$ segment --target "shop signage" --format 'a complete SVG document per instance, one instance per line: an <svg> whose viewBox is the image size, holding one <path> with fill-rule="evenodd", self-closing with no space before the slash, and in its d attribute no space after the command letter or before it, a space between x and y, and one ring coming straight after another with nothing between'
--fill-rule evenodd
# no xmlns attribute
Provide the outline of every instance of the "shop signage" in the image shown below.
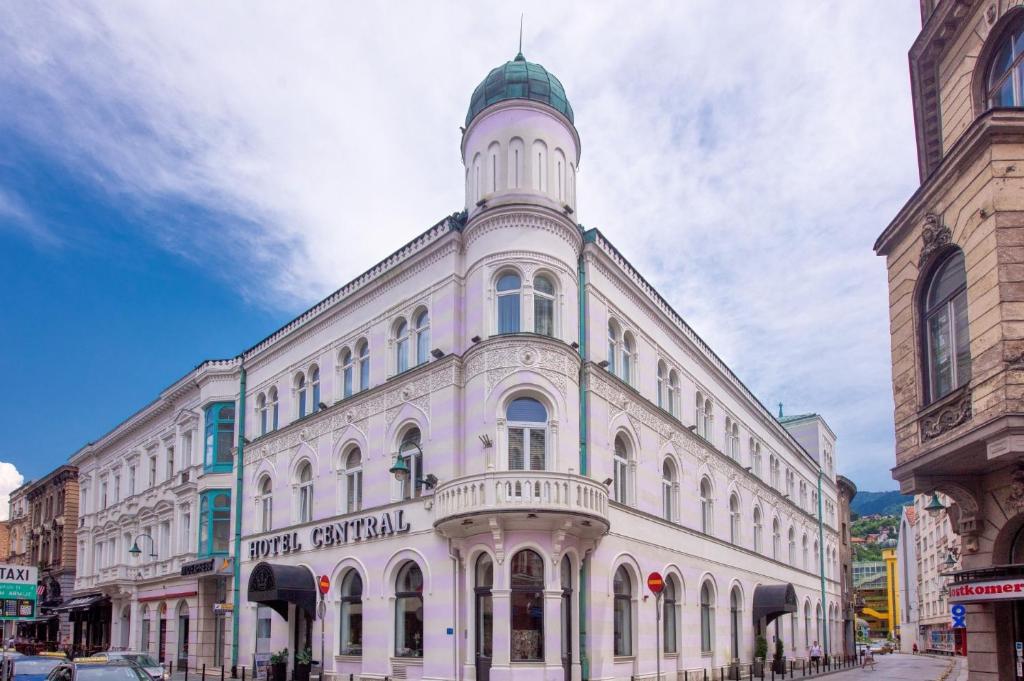
<svg viewBox="0 0 1024 681"><path fill-rule="evenodd" d="M949 601L953 603L961 603L1024 599L1024 578L1016 578L1003 580L956 584L949 589Z"/></svg>
<svg viewBox="0 0 1024 681"><path fill-rule="evenodd" d="M303 530L303 538L307 540L307 547L318 549L354 542L391 536L407 532L412 529L404 517L404 510L395 510L372 516L365 516L351 520L328 523ZM304 547L299 531L292 531L249 541L249 558L253 560L303 551Z"/></svg>
<svg viewBox="0 0 1024 681"><path fill-rule="evenodd" d="M38 575L38 569L34 567L7 565L0 564L0 621L21 620L35 618L37 598L39 592Z"/></svg>
<svg viewBox="0 0 1024 681"><path fill-rule="evenodd" d="M952 605L950 610L952 623L951 624L952 628L966 628L966 607L959 603Z"/></svg>
<svg viewBox="0 0 1024 681"><path fill-rule="evenodd" d="M183 564L181 568L181 576L194 576L207 574L222 575L231 575L233 564L233 558L227 557L212 557L206 559L198 560Z"/></svg>

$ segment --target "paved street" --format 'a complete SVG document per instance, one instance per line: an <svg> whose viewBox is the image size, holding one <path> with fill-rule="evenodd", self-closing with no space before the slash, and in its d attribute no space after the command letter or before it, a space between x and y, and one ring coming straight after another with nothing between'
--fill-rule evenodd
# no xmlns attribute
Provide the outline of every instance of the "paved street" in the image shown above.
<svg viewBox="0 0 1024 681"><path fill-rule="evenodd" d="M851 681L855 679L876 679L880 681L934 681L940 677L953 662L953 658L939 658L927 656L917 656L904 654L876 655L876 670L855 668L827 676L830 681ZM956 681L956 676L950 675L950 681Z"/></svg>

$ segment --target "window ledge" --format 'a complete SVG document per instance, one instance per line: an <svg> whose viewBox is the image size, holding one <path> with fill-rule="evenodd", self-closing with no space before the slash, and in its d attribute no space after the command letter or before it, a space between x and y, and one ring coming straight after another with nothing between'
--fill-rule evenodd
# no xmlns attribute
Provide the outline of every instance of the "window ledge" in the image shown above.
<svg viewBox="0 0 1024 681"><path fill-rule="evenodd" d="M635 660L635 655L630 655L626 656L615 656L612 661L616 664L620 663L631 662Z"/></svg>
<svg viewBox="0 0 1024 681"><path fill-rule="evenodd" d="M409 666L423 666L423 657L412 657L394 656L390 658L392 663L400 663Z"/></svg>
<svg viewBox="0 0 1024 681"><path fill-rule="evenodd" d="M348 654L346 655L335 655L334 658L335 662L362 662L362 655Z"/></svg>
<svg viewBox="0 0 1024 681"><path fill-rule="evenodd" d="M713 651L702 651L701 653L701 657L704 658L709 658L713 657Z"/></svg>

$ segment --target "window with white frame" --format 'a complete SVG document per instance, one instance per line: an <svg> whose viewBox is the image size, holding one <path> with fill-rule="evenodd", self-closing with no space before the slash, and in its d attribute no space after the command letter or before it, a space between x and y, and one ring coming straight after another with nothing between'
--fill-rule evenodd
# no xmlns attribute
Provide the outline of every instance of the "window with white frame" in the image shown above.
<svg viewBox="0 0 1024 681"><path fill-rule="evenodd" d="M170 480L173 478L175 470L175 452L174 447L166 447L166 480Z"/></svg>
<svg viewBox="0 0 1024 681"><path fill-rule="evenodd" d="M155 453L149 456L149 482L148 486L151 488L156 485L157 473L157 458Z"/></svg>
<svg viewBox="0 0 1024 681"><path fill-rule="evenodd" d="M403 436L395 460L402 459L409 471L408 478L398 483L399 487L398 499L409 499L421 496L422 492L422 485L420 481L423 477L423 461L421 445L421 433L419 428L413 427L406 431Z"/></svg>
<svg viewBox="0 0 1024 681"><path fill-rule="evenodd" d="M395 324L393 333L394 337L395 359L395 369L396 373L401 373L405 371L409 368L409 335L408 324L404 318L399 320Z"/></svg>
<svg viewBox="0 0 1024 681"><path fill-rule="evenodd" d="M791 526L788 533L788 557L789 565L794 566L796 565L796 548L795 529Z"/></svg>
<svg viewBox="0 0 1024 681"><path fill-rule="evenodd" d="M802 538L802 565L803 569L807 570L809 566L809 554L808 556L809 548L808 538L805 532Z"/></svg>
<svg viewBox="0 0 1024 681"><path fill-rule="evenodd" d="M272 387L268 393L268 399L270 406L270 424L271 430L277 430L279 426L279 411L278 392L276 387Z"/></svg>
<svg viewBox="0 0 1024 681"><path fill-rule="evenodd" d="M673 369L669 371L669 385L667 399L667 409L670 414L678 418L679 416L679 408L681 400L679 385L679 378L676 371Z"/></svg>
<svg viewBox="0 0 1024 681"><path fill-rule="evenodd" d="M740 447L739 425L734 421L733 421L727 432L729 448L729 456L738 462L741 456Z"/></svg>
<svg viewBox="0 0 1024 681"><path fill-rule="evenodd" d="M256 409L259 416L259 435L265 435L268 431L268 414L266 397L262 392L257 396L256 403Z"/></svg>
<svg viewBox="0 0 1024 681"><path fill-rule="evenodd" d="M629 447L624 436L620 434L615 437L613 459L613 492L614 500L620 503L627 504L630 498L629 487Z"/></svg>
<svg viewBox="0 0 1024 681"><path fill-rule="evenodd" d="M713 533L713 494L711 482L707 477L701 479L699 487L701 510L701 531L707 534Z"/></svg>
<svg viewBox="0 0 1024 681"><path fill-rule="evenodd" d="M260 515L260 532L267 532L273 529L273 491L272 478L268 475L264 475L260 481L258 503Z"/></svg>
<svg viewBox="0 0 1024 681"><path fill-rule="evenodd" d="M534 280L534 332L546 336L555 336L555 288L550 278L545 275L537 275Z"/></svg>
<svg viewBox="0 0 1024 681"><path fill-rule="evenodd" d="M342 368L342 399L349 397L353 394L353 386L354 368L353 355L350 349L346 348L341 351L340 358L340 364Z"/></svg>
<svg viewBox="0 0 1024 681"><path fill-rule="evenodd" d="M346 572L341 584L340 627L340 654L345 655L358 656L362 654L363 607L362 599L363 591L363 580L355 569L351 569Z"/></svg>
<svg viewBox="0 0 1024 681"><path fill-rule="evenodd" d="M298 497L297 501L298 521L300 523L311 522L313 513L313 476L312 467L309 461L304 461L299 467L296 478L297 482L297 493Z"/></svg>
<svg viewBox="0 0 1024 681"><path fill-rule="evenodd" d="M671 521L675 521L675 516L677 480L676 468L674 462L670 459L666 458L663 464L662 489L662 517L666 520Z"/></svg>
<svg viewBox="0 0 1024 681"><path fill-rule="evenodd" d="M781 533L779 520L774 517L772 525L772 558L779 561L781 554Z"/></svg>
<svg viewBox="0 0 1024 681"><path fill-rule="evenodd" d="M715 627L714 620L714 603L713 590L710 582L705 581L701 586L700 595L700 631L701 653L712 653L714 641L714 631Z"/></svg>
<svg viewBox="0 0 1024 681"><path fill-rule="evenodd" d="M120 502L121 498L121 475L115 475L113 480L114 502L115 504Z"/></svg>
<svg viewBox="0 0 1024 681"><path fill-rule="evenodd" d="M773 453L769 456L771 483L771 486L777 490L780 489L780 465L778 460Z"/></svg>
<svg viewBox="0 0 1024 681"><path fill-rule="evenodd" d="M613 606L613 654L618 657L633 655L632 588L632 580L626 566L620 566L615 572L613 583L614 602Z"/></svg>
<svg viewBox="0 0 1024 681"><path fill-rule="evenodd" d="M180 518L179 552L190 552L193 545L191 533L191 514L189 506L184 506Z"/></svg>
<svg viewBox="0 0 1024 681"><path fill-rule="evenodd" d="M751 455L751 465L752 471L758 478L762 478L762 460L760 444L751 438L749 443Z"/></svg>
<svg viewBox="0 0 1024 681"><path fill-rule="evenodd" d="M730 495L730 542L734 544L738 544L740 533L740 506L739 499L736 493Z"/></svg>
<svg viewBox="0 0 1024 681"><path fill-rule="evenodd" d="M616 374L616 357L618 344L619 328L617 324L614 320L610 320L608 324L608 335L607 370L612 374Z"/></svg>
<svg viewBox="0 0 1024 681"><path fill-rule="evenodd" d="M659 408L666 408L666 398L665 393L666 391L667 369L664 361L659 360L657 367L656 382L656 394L657 404Z"/></svg>
<svg viewBox="0 0 1024 681"><path fill-rule="evenodd" d="M430 353L430 318L427 310L422 310L415 316L416 356L416 364L420 365L429 361Z"/></svg>
<svg viewBox="0 0 1024 681"><path fill-rule="evenodd" d="M313 365L310 370L310 379L312 395L310 410L311 413L315 413L320 410L321 400L320 373L318 365Z"/></svg>
<svg viewBox="0 0 1024 681"><path fill-rule="evenodd" d="M345 458L345 509L348 514L362 509L362 480L363 476L361 451L358 447L354 447L347 454Z"/></svg>
<svg viewBox="0 0 1024 681"><path fill-rule="evenodd" d="M301 372L295 375L293 392L295 396L296 408L296 414L297 418L302 418L306 416L307 412L307 387L305 375Z"/></svg>
<svg viewBox="0 0 1024 681"><path fill-rule="evenodd" d="M621 379L628 384L632 384L634 380L633 372L634 360L634 356L636 349L635 340L631 332L627 331L623 334L622 348L621 369Z"/></svg>
<svg viewBox="0 0 1024 681"><path fill-rule="evenodd" d="M133 496L136 492L136 466L133 464L128 467L128 497Z"/></svg>
<svg viewBox="0 0 1024 681"><path fill-rule="evenodd" d="M511 333L516 333L520 331L522 280L516 272L507 272L498 277L496 285L497 308L496 306L497 329L498 334Z"/></svg>
<svg viewBox="0 0 1024 681"><path fill-rule="evenodd" d="M546 470L547 410L538 400L527 397L513 399L506 409L506 415L508 438L508 470Z"/></svg>

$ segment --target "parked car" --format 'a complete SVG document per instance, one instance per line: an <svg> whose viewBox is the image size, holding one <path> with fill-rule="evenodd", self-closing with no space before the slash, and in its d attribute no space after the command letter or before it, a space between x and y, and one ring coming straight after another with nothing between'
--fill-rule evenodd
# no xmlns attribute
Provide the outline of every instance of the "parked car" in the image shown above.
<svg viewBox="0 0 1024 681"><path fill-rule="evenodd" d="M151 681L151 677L136 664L128 660L110 660L103 656L77 658L72 661L60 661L56 667L50 671L47 677L47 681Z"/></svg>
<svg viewBox="0 0 1024 681"><path fill-rule="evenodd" d="M65 655L52 655L26 656L20 656L13 660L13 679L20 681L44 681L52 669L66 661Z"/></svg>
<svg viewBox="0 0 1024 681"><path fill-rule="evenodd" d="M148 653L139 651L109 651L100 655L110 660L127 660L136 664L141 668L155 681L165 681L170 677L166 669L158 662L151 657Z"/></svg>

